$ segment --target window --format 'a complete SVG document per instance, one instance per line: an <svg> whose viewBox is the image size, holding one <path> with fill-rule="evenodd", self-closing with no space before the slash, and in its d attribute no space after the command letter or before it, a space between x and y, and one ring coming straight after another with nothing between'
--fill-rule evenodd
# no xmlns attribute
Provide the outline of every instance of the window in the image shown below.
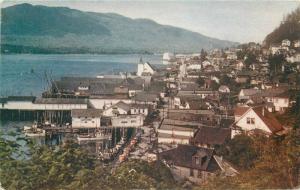
<svg viewBox="0 0 300 190"><path fill-rule="evenodd" d="M136 121L135 120L131 120L131 123L136 123Z"/></svg>
<svg viewBox="0 0 300 190"><path fill-rule="evenodd" d="M278 103L278 98L275 98L275 103Z"/></svg>
<svg viewBox="0 0 300 190"><path fill-rule="evenodd" d="M190 169L190 176L193 177L194 175L193 169Z"/></svg>
<svg viewBox="0 0 300 190"><path fill-rule="evenodd" d="M207 157L208 156L205 156L201 158L201 165L204 165L205 161L206 163Z"/></svg>
<svg viewBox="0 0 300 190"><path fill-rule="evenodd" d="M247 117L247 124L255 124L255 118L251 118Z"/></svg>
<svg viewBox="0 0 300 190"><path fill-rule="evenodd" d="M247 124L250 124L251 121L250 118L247 118Z"/></svg>
<svg viewBox="0 0 300 190"><path fill-rule="evenodd" d="M125 123L124 124L128 122L126 121L121 121L121 123Z"/></svg>
<svg viewBox="0 0 300 190"><path fill-rule="evenodd" d="M199 159L199 157L195 157L195 164L198 165L200 164Z"/></svg>
<svg viewBox="0 0 300 190"><path fill-rule="evenodd" d="M198 172L197 177L200 178L202 177L202 173L201 170L198 170Z"/></svg>

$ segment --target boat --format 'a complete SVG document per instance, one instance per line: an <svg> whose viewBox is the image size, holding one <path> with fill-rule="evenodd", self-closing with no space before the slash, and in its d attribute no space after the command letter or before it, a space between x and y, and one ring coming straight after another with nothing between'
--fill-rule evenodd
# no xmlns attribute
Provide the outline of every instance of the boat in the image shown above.
<svg viewBox="0 0 300 190"><path fill-rule="evenodd" d="M26 137L44 137L46 135L46 131L44 129L38 128L37 124L33 124L32 126L24 126L23 129L24 132Z"/></svg>
<svg viewBox="0 0 300 190"><path fill-rule="evenodd" d="M102 133L98 132L92 135L78 135L77 138L78 142L85 141L94 141L107 139L111 136L110 135L106 135Z"/></svg>

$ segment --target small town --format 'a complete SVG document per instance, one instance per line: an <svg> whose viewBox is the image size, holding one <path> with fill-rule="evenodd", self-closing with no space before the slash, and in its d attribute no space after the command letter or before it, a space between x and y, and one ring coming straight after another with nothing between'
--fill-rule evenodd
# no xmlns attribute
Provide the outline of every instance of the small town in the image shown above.
<svg viewBox="0 0 300 190"><path fill-rule="evenodd" d="M0 140L0 174L0 189L101 189L295 189L300 188L300 66L300 39L286 37L275 43L268 36L262 43L252 42L240 44L232 47L209 49L202 49L195 53L167 52L160 54L162 64L153 64L142 55L136 62L136 72L121 72L114 74L100 74L95 77L65 76L55 79L45 72L44 77L48 87L38 96L9 95L0 98L0 120L18 122L31 121L29 125L22 126L20 139L24 141L23 145L16 144L9 138ZM27 143L35 148L20 148ZM38 178L37 176L47 176L48 172L50 177ZM20 168L18 173L11 168ZM26 161L22 164L21 157Z"/></svg>
<svg viewBox="0 0 300 190"><path fill-rule="evenodd" d="M163 161L170 170L176 180L187 180L196 184L204 183L212 175L221 174L228 177L238 175L240 170L222 157L226 155L217 155L215 149L239 135L255 136L260 135L267 137L274 136L281 137L287 135L293 128L293 122L282 124L288 112L292 107L299 106L299 99L295 99L300 89L299 73L300 69L300 40L291 42L287 38L280 44L273 45L268 49L264 49L260 44L249 43L237 48L229 48L225 50L216 50L192 54L183 54L163 53L163 67L157 68L140 58L136 73L120 73L120 75L107 75L88 78L65 77L58 81L53 81L49 90L44 92L41 98L26 96L11 96L1 99L1 118L21 119L32 118L37 122L32 126L25 126L24 131L27 137L36 136L48 137L59 133L76 134L76 139L79 143L90 142L97 142L97 149L92 153L96 153L99 159L115 166L130 159L139 159L149 162L154 162L159 159ZM296 118L294 125L299 125L299 118Z"/></svg>

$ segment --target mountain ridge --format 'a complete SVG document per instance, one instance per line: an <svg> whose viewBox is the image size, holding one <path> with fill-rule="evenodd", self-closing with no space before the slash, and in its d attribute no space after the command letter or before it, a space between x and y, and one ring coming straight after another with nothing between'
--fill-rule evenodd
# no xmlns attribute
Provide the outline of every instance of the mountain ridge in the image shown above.
<svg viewBox="0 0 300 190"><path fill-rule="evenodd" d="M143 52L160 53L167 51L182 52L198 52L202 49L224 48L237 45L239 43L208 37L199 33L173 26L160 24L150 19L143 18L132 19L116 13L104 13L86 12L66 7L49 7L41 5L33 5L26 3L3 8L1 12L1 52L30 53L46 52L49 53L80 53L80 51L87 53L114 53L118 52L123 53L139 53ZM30 49L36 49L32 52Z"/></svg>

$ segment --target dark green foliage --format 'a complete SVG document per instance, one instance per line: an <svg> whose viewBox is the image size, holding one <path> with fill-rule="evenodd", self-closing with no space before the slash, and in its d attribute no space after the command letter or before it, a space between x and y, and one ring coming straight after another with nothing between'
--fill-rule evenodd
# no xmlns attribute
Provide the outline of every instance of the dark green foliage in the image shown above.
<svg viewBox="0 0 300 190"><path fill-rule="evenodd" d="M198 33L188 31L180 28L162 25L147 19L132 19L115 14L107 13L98 13L84 12L67 8L59 7L33 6L29 4L21 4L2 9L1 32L1 51L5 53L121 53L162 52L171 50L179 52L195 52L207 47L220 48L236 45L236 43L216 39L207 37Z"/></svg>
<svg viewBox="0 0 300 190"><path fill-rule="evenodd" d="M295 98L296 100L295 104L293 104L293 105L290 109L289 111L288 109L288 114L294 118L295 118L295 122L293 127L296 128L300 128L300 91L299 91Z"/></svg>
<svg viewBox="0 0 300 190"><path fill-rule="evenodd" d="M206 60L207 52L203 49L201 49L200 55L200 59L201 61L205 61Z"/></svg>
<svg viewBox="0 0 300 190"><path fill-rule="evenodd" d="M281 41L285 39L294 40L299 40L300 38L300 21L299 23L300 17L300 7L297 8L297 9L288 15L287 16L282 22L278 28L277 28L265 38L266 45L269 45L277 43L281 43Z"/></svg>
<svg viewBox="0 0 300 190"><path fill-rule="evenodd" d="M12 159L8 161L3 161L0 166L1 170L0 172L1 180L2 185L8 189L59 189L64 187L72 182L79 171L86 170L92 170L94 167L94 159L85 152L81 151L75 144L69 144L69 143L64 146L54 149L45 146L39 147L32 147L31 153L29 159Z"/></svg>
<svg viewBox="0 0 300 190"><path fill-rule="evenodd" d="M110 186L114 189L143 189L154 188L163 189L170 188L172 189L176 187L173 179L169 169L163 164L154 162L152 163L148 163L144 161L134 160L135 161L130 161L123 164L119 167L117 169L110 179Z"/></svg>
<svg viewBox="0 0 300 190"><path fill-rule="evenodd" d="M256 151L258 153L256 159L252 161L253 166L245 170L240 170L238 176L227 178L220 176L215 177L210 180L209 183L201 187L201 189L291 189L295 188L300 184L298 183L300 164L300 130L293 129L284 137L280 137L272 136L268 138L258 137L253 137L253 147ZM251 149L244 149L245 152L252 151ZM243 160L244 164L247 164L248 160ZM241 152L242 156L246 154Z"/></svg>
<svg viewBox="0 0 300 190"><path fill-rule="evenodd" d="M246 58L245 61L244 61L247 67L249 67L251 63L252 64L257 62L256 54L251 52L249 52L246 54Z"/></svg>
<svg viewBox="0 0 300 190"><path fill-rule="evenodd" d="M102 25L95 19L94 19L87 14L83 14L79 11L74 10L66 8L59 8L61 9L53 8L52 9L42 6L33 6L29 4L24 4L20 6L9 7L2 10L1 15L2 22L1 23L1 35L39 35L44 36L48 35L53 36L62 36L71 33L83 35L93 34L98 35L110 35L110 31L106 27ZM65 12L69 12L69 14L65 14Z"/></svg>
<svg viewBox="0 0 300 190"><path fill-rule="evenodd" d="M274 55L270 55L268 60L269 60L270 67L270 71L275 74L281 71L281 67L285 60L285 59L284 55L280 54L276 54Z"/></svg>
<svg viewBox="0 0 300 190"><path fill-rule="evenodd" d="M171 188L175 188L175 183L169 170L166 166L161 163L148 163L144 161L135 160L123 163L116 170L112 175L110 166L103 167L101 163L91 156L77 145L72 142L66 142L64 145L56 147L38 146L30 146L29 156L25 159L20 157L16 158L19 152L19 145L12 141L5 140L0 134L0 181L3 187L8 190L16 190L37 190L41 189L45 190L68 189L91 189L95 190L110 189L150 188L153 187L161 189Z"/></svg>
<svg viewBox="0 0 300 190"><path fill-rule="evenodd" d="M254 140L248 136L244 135L238 135L234 138L230 140L229 140L223 145L217 149L218 154L223 155L224 155L225 159L229 161L233 164L241 169L248 169L252 167L258 155L254 147Z"/></svg>

